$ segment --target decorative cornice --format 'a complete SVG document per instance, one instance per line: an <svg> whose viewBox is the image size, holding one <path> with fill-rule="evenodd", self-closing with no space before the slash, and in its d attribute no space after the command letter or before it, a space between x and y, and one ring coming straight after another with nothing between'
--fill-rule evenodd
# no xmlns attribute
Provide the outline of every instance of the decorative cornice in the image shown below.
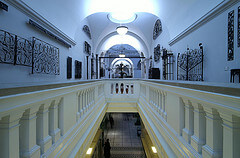
<svg viewBox="0 0 240 158"><path fill-rule="evenodd" d="M209 21L224 11L229 7L235 3L239 1L237 0L224 0L221 2L211 10L204 15L183 31L180 33L178 35L168 42L170 46L174 45L177 42L182 39L189 34L197 29L201 26Z"/></svg>
<svg viewBox="0 0 240 158"><path fill-rule="evenodd" d="M76 42L70 37L63 32L38 13L33 9L21 0L4 0L28 16L33 19L40 24L50 31L52 32L61 38L68 43L74 46L75 44L76 46Z"/></svg>

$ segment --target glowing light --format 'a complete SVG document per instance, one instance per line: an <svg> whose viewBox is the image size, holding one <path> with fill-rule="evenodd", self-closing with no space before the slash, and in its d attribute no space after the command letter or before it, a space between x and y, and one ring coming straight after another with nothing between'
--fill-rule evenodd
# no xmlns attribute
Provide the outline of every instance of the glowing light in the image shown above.
<svg viewBox="0 0 240 158"><path fill-rule="evenodd" d="M90 148L88 149L86 154L90 155L92 151L92 148Z"/></svg>
<svg viewBox="0 0 240 158"><path fill-rule="evenodd" d="M152 148L153 153L157 153L157 151L155 147L153 145Z"/></svg>
<svg viewBox="0 0 240 158"><path fill-rule="evenodd" d="M115 23L125 23L123 24L133 22L137 17L137 15L135 13L131 12L113 12L109 14L108 15L109 20L110 20Z"/></svg>
<svg viewBox="0 0 240 158"><path fill-rule="evenodd" d="M124 35L128 32L128 28L125 26L120 26L116 28L117 31L119 35Z"/></svg>
<svg viewBox="0 0 240 158"><path fill-rule="evenodd" d="M107 50L113 46L119 44L128 44L135 48L137 50L141 50L141 46L140 42L134 37L129 35L120 36L122 35L115 35L111 37L105 42L105 43L103 47L103 50Z"/></svg>
<svg viewBox="0 0 240 158"><path fill-rule="evenodd" d="M121 58L124 58L125 56L125 54L119 54L120 59Z"/></svg>

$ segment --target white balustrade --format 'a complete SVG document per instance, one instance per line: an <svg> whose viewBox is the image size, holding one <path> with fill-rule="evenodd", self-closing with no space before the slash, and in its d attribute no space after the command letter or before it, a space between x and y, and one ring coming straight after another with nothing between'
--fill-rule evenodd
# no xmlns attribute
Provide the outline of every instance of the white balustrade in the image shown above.
<svg viewBox="0 0 240 158"><path fill-rule="evenodd" d="M231 157L236 158L240 157L240 106L240 97L205 91L192 88L184 87L184 84L178 83L178 87L173 85L169 86L166 81L157 83L150 80L145 80L117 79L115 80L105 80L58 88L6 96L0 97L0 157L50 157L75 156L74 154L81 153L84 158L87 147L86 141L91 139L94 132L90 132L96 125L99 126L100 122L99 118L104 116L105 112L119 110L124 112L128 110L138 112L143 116L142 120L155 146L161 146L160 150L170 156L181 157L208 157L212 158L219 157ZM99 123L92 122L88 120L93 120ZM79 148L82 152L78 152Z"/></svg>

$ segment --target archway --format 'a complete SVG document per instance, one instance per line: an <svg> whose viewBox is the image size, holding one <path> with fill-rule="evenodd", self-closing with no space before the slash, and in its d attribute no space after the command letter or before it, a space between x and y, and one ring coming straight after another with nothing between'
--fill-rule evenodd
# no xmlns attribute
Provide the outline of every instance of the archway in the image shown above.
<svg viewBox="0 0 240 158"><path fill-rule="evenodd" d="M135 78L141 78L142 74L142 69L139 69L139 63L141 64L144 57L142 52L137 51L135 48L128 44L117 44L109 48L104 54L103 52L100 56L100 63L101 61L100 70L100 77L111 78L118 78L122 77Z"/></svg>

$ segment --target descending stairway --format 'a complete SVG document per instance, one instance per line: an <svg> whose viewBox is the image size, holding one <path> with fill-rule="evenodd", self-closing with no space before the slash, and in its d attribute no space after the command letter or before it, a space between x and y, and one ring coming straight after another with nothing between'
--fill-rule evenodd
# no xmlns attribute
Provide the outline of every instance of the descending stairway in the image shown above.
<svg viewBox="0 0 240 158"><path fill-rule="evenodd" d="M144 151L145 150L141 147L112 147L111 152L111 158L146 158Z"/></svg>
<svg viewBox="0 0 240 158"><path fill-rule="evenodd" d="M112 116L114 120L114 124L113 128L109 128L107 132L106 133L105 138L107 138L110 140L111 150L111 158L146 158L144 150L141 140L137 132L139 128L140 130L140 125L136 125L135 123L137 119L136 117L133 117L133 114L113 113L112 112Z"/></svg>

